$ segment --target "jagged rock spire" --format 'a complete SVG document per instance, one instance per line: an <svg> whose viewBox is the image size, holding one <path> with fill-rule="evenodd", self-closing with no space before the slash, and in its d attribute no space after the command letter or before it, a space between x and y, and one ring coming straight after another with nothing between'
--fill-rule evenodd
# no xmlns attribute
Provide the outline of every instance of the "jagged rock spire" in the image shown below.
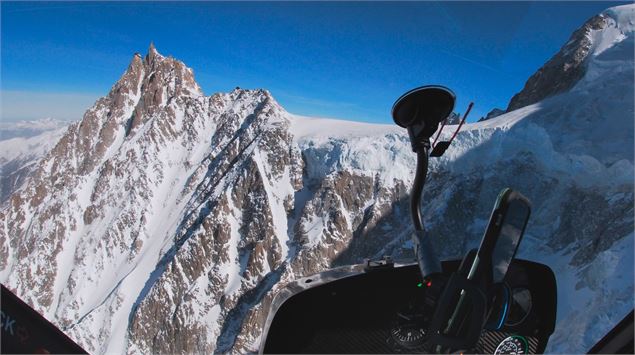
<svg viewBox="0 0 635 355"><path fill-rule="evenodd" d="M126 71L115 85L109 96L115 100L117 106L121 106L123 99L120 94L128 94L127 97L134 97L141 96L140 106L135 114L136 117L144 112L153 111L165 105L172 98L183 96L198 96L203 94L195 80L192 70L183 63L171 57L165 57L158 52L153 42L151 41L144 59L137 52L133 57Z"/></svg>
<svg viewBox="0 0 635 355"><path fill-rule="evenodd" d="M157 50L153 42L151 40L146 57L146 62L148 65L152 65L158 58L162 58L162 56Z"/></svg>

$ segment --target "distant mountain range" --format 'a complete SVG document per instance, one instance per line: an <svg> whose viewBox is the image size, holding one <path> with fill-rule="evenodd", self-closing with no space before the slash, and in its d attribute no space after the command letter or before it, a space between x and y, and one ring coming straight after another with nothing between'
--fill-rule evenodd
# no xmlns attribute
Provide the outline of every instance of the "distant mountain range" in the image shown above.
<svg viewBox="0 0 635 355"><path fill-rule="evenodd" d="M276 291L288 281L336 266L389 255L397 259L412 259L408 199L415 163L406 131L396 126L302 117L287 113L266 90L242 90L204 96L194 78L193 71L180 61L162 55L151 45L146 56L135 55L119 81L85 113L83 119L59 130L48 130L49 138L13 138L0 140L2 167L14 173L2 175L4 197L0 213L0 281L62 329L90 353L142 353L247 352L257 350L268 305ZM497 193L504 187L512 187L532 199L533 211L519 257L546 263L556 272L559 296L557 326L547 352L584 353L633 307L633 206L634 202L633 135L633 56L635 5L626 5L607 10L584 24L549 62L530 78L522 92L516 95L505 114L465 126L442 159L432 159L426 193L425 224L443 258L459 257L479 242ZM20 179L9 176L20 170Z"/></svg>
<svg viewBox="0 0 635 355"><path fill-rule="evenodd" d="M65 132L67 126L71 123L47 118L42 120L32 121L23 121L0 124L0 203L5 202L10 195L22 185L36 164L55 144Z"/></svg>

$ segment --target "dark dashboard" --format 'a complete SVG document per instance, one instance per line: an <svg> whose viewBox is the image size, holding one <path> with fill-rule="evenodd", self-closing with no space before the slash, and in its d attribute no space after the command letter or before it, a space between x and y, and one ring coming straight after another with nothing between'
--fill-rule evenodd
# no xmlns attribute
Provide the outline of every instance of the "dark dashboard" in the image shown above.
<svg viewBox="0 0 635 355"><path fill-rule="evenodd" d="M428 343L431 334L427 334L432 315L425 303L427 294L441 286L422 280L416 264L394 265L388 262L368 267L361 265L334 270L296 281L286 286L275 298L264 331L261 352L268 353L436 353L441 349L431 347ZM494 321L481 332L475 348L454 350L475 353L498 353L503 354L540 353L544 351L549 337L554 331L556 308L556 282L552 271L547 266L523 260L513 260L504 282L507 295L500 306L500 316L493 317ZM447 261L442 263L444 274L449 274L459 269L460 261Z"/></svg>

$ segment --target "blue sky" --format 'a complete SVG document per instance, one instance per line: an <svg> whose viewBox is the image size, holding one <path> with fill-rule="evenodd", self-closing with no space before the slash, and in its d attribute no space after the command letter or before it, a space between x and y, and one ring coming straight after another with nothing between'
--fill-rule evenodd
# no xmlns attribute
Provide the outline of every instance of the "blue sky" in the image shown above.
<svg viewBox="0 0 635 355"><path fill-rule="evenodd" d="M1 60L2 119L6 121L51 117L67 120L80 119L82 113L96 98L105 95L127 66L135 52L145 54L151 40L162 54L175 56L193 69L197 80L207 95L239 87L268 89L289 112L306 115L386 123L391 122L390 110L394 100L407 90L424 84L443 84L457 93L457 112L463 112L470 100L475 102L471 122L495 107L505 108L511 97L522 88L526 80L567 41L572 32L589 18L605 9L625 2L586 2L211 2L179 3L163 2L123 3L1 2Z"/></svg>

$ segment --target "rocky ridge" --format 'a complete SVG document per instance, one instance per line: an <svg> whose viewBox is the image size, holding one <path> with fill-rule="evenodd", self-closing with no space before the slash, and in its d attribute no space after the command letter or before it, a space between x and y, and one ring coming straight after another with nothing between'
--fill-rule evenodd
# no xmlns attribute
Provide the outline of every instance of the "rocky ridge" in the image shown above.
<svg viewBox="0 0 635 355"><path fill-rule="evenodd" d="M610 17L602 13L593 17L573 33L567 43L548 61L529 78L521 91L513 96L508 105L506 113L522 107L536 103L546 98L569 90L583 77L586 71L586 59L592 51L592 37L594 33L602 30L608 26Z"/></svg>

